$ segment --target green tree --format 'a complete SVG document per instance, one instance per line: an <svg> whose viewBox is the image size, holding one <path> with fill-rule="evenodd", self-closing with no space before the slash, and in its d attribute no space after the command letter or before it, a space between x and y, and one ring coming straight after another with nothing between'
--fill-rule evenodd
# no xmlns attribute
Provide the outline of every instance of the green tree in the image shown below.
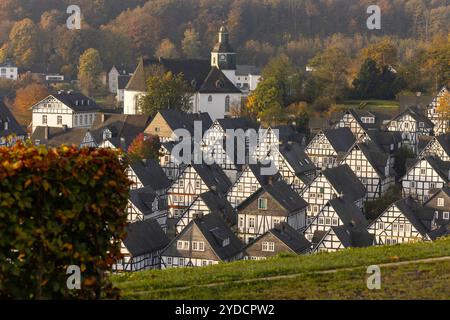
<svg viewBox="0 0 450 320"><path fill-rule="evenodd" d="M200 51L201 45L199 37L199 34L192 28L188 28L190 29L186 29L184 33L184 37L182 41L182 50L184 55L188 58L198 58L200 55Z"/></svg>
<svg viewBox="0 0 450 320"><path fill-rule="evenodd" d="M40 55L39 52L39 40L38 29L32 20L27 18L27 19L22 20L15 23L10 33L9 38L9 53L15 60L16 64L20 67L28 68L38 61Z"/></svg>
<svg viewBox="0 0 450 320"><path fill-rule="evenodd" d="M247 103L247 107L248 113L252 115L253 117L262 120L260 121L278 120L280 119L273 119L281 116L283 108L283 103L282 90L279 85L279 81L275 77L264 78L258 85L255 91L252 92L249 97Z"/></svg>
<svg viewBox="0 0 450 320"><path fill-rule="evenodd" d="M374 97L376 93L379 75L380 73L379 69L378 69L375 61L371 59L366 59L362 65L358 75L353 81L353 85L355 93L355 97L362 99L369 99Z"/></svg>
<svg viewBox="0 0 450 320"><path fill-rule="evenodd" d="M147 92L139 101L139 106L143 114L147 114L154 117L159 110L168 108L185 111L189 110L190 106L190 98L192 94L192 89L184 79L182 74L175 75L171 72L155 72L147 79Z"/></svg>
<svg viewBox="0 0 450 320"><path fill-rule="evenodd" d="M80 87L83 93L90 96L97 91L100 87L100 82L99 78L102 71L102 63L99 52L95 49L89 48L80 56L79 63L79 67L78 78L80 83Z"/></svg>

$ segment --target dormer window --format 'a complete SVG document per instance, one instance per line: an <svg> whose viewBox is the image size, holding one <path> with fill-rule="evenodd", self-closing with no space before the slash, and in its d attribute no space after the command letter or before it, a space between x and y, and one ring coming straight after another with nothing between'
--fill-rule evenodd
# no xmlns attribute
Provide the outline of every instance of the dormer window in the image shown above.
<svg viewBox="0 0 450 320"><path fill-rule="evenodd" d="M230 244L230 240L231 239L227 238L223 240L222 245L224 247L228 246Z"/></svg>
<svg viewBox="0 0 450 320"><path fill-rule="evenodd" d="M213 100L212 95L209 95L208 99L208 103L209 101L211 103Z"/></svg>
<svg viewBox="0 0 450 320"><path fill-rule="evenodd" d="M258 209L261 210L267 210L267 199L265 198L259 198L258 201Z"/></svg>

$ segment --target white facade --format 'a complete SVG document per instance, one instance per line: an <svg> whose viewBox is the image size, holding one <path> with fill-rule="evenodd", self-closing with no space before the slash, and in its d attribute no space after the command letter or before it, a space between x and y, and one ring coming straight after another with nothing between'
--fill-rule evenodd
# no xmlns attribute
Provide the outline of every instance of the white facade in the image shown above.
<svg viewBox="0 0 450 320"><path fill-rule="evenodd" d="M0 79L18 80L18 68L11 64L8 63L4 64L0 64Z"/></svg>
<svg viewBox="0 0 450 320"><path fill-rule="evenodd" d="M124 103L124 114L134 115L135 114L139 114L138 102L140 98L144 96L146 92L136 91L124 90L124 99L123 97Z"/></svg>
<svg viewBox="0 0 450 320"><path fill-rule="evenodd" d="M193 95L192 100L192 110L194 113L201 112L208 112L212 120L214 120L230 116L233 107L240 107L242 98L242 93L202 93L198 92Z"/></svg>

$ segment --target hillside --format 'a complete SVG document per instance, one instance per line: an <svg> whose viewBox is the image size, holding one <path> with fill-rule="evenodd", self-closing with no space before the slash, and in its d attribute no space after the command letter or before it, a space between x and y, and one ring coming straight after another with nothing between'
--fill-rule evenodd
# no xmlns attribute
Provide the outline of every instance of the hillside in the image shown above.
<svg viewBox="0 0 450 320"><path fill-rule="evenodd" d="M324 253L307 256L285 256L263 261L241 261L196 269L188 269L155 270L111 276L114 284L122 290L122 298L127 299L426 299L432 297L437 300L450 297L450 238L430 243L421 243L359 249L349 249L334 253ZM379 265L381 269L381 290L368 290L366 286L367 275L366 271L369 265Z"/></svg>

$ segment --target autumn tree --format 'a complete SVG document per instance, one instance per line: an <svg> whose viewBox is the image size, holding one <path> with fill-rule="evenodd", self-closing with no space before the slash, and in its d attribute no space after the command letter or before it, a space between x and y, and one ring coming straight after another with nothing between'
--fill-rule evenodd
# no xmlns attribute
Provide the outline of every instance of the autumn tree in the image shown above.
<svg viewBox="0 0 450 320"><path fill-rule="evenodd" d="M28 85L23 88L18 89L16 93L16 98L14 102L13 108L13 112L15 116L20 124L26 126L30 123L31 119L31 112L30 108L35 104L43 99L49 95L50 93L44 85L36 83L33 83Z"/></svg>
<svg viewBox="0 0 450 320"><path fill-rule="evenodd" d="M90 96L97 91L100 87L100 82L99 78L102 71L102 63L99 52L95 49L91 48L85 51L80 57L79 61L79 65L78 78L80 83L80 87L83 93Z"/></svg>
<svg viewBox="0 0 450 320"><path fill-rule="evenodd" d="M163 39L158 48L156 51L155 55L156 57L171 58L175 58L179 57L179 55L176 47L174 43L168 39Z"/></svg>
<svg viewBox="0 0 450 320"><path fill-rule="evenodd" d="M145 135L141 132L132 142L128 148L128 155L132 163L133 162L137 162L142 160L153 159L158 159L160 155L160 151L161 145L159 137L156 135Z"/></svg>
<svg viewBox="0 0 450 320"><path fill-rule="evenodd" d="M440 115L441 119L445 121L450 121L450 91L446 90L445 90L443 94L438 99L436 110ZM449 128L447 125L447 129Z"/></svg>
<svg viewBox="0 0 450 320"><path fill-rule="evenodd" d="M265 78L258 84L256 89L249 96L246 106L248 113L253 116L253 117L262 121L273 121L281 119L283 111L283 92L279 85L279 81L273 77Z"/></svg>
<svg viewBox="0 0 450 320"><path fill-rule="evenodd" d="M147 114L153 117L160 109L172 109L186 111L190 109L190 100L192 89L184 79L182 74L175 75L171 72L165 72L162 70L152 72L147 81L147 92L138 102L140 108L143 114Z"/></svg>
<svg viewBox="0 0 450 320"><path fill-rule="evenodd" d="M30 68L39 58L39 38L38 31L37 27L33 21L27 18L27 19L22 20L15 23L10 33L9 38L9 55L14 57L16 64L20 67Z"/></svg>
<svg viewBox="0 0 450 320"><path fill-rule="evenodd" d="M397 65L398 61L398 56L397 49L395 45L391 39L386 37L378 41L363 48L360 54L362 61L369 59L374 60L379 67L389 66L393 67Z"/></svg>
<svg viewBox="0 0 450 320"><path fill-rule="evenodd" d="M197 58L200 56L200 52L201 44L199 38L199 34L192 28L188 28L190 29L186 29L184 33L184 37L182 41L182 50L184 55L188 58Z"/></svg>

